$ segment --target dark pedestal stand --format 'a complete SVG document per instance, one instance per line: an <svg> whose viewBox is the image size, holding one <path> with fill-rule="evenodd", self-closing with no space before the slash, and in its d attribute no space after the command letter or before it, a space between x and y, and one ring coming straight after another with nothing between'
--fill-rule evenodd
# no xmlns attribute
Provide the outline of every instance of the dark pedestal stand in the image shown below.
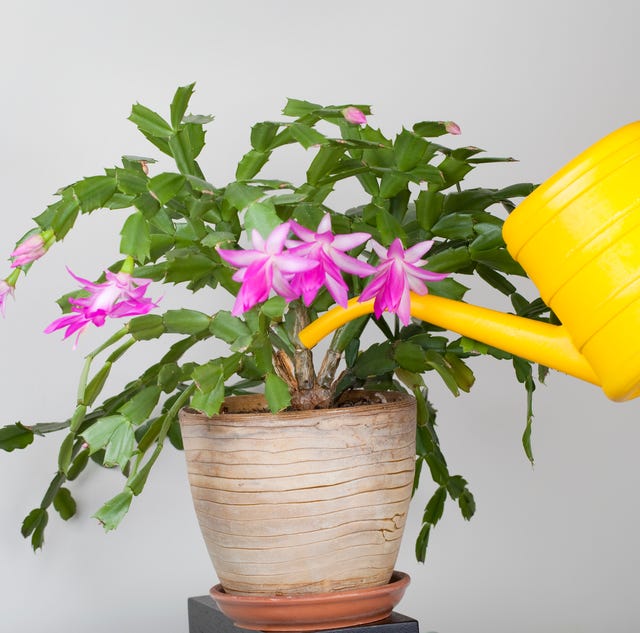
<svg viewBox="0 0 640 633"><path fill-rule="evenodd" d="M208 596L189 598L188 606L189 633L255 633L236 626L224 615L220 612L212 599ZM336 629L327 629L322 633L419 633L418 622L411 618L393 612L388 618L369 624Z"/></svg>

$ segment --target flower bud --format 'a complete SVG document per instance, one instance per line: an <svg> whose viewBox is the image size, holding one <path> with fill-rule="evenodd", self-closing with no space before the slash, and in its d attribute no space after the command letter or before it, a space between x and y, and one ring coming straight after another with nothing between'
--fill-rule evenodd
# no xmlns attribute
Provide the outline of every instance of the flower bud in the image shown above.
<svg viewBox="0 0 640 633"><path fill-rule="evenodd" d="M455 122L451 121L447 121L446 123L445 121L445 128L447 132L448 133L454 135L460 135L461 133L461 129Z"/></svg>
<svg viewBox="0 0 640 633"><path fill-rule="evenodd" d="M349 106L342 110L342 113L346 121L352 124L362 125L368 123L365 115L362 111L357 108L353 106Z"/></svg>
<svg viewBox="0 0 640 633"><path fill-rule="evenodd" d="M44 240L41 234L37 234L31 236L22 242L10 255L13 259L11 266L13 268L30 263L38 259L46 252Z"/></svg>

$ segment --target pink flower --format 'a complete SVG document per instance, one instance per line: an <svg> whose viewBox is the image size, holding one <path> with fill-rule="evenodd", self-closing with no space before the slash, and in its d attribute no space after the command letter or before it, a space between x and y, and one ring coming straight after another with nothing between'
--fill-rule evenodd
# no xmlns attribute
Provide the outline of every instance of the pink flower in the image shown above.
<svg viewBox="0 0 640 633"><path fill-rule="evenodd" d="M50 333L56 330L66 328L64 338L68 338L73 333L78 333L74 349L80 335L91 322L98 327L103 325L107 317L120 318L145 314L158 305L144 295L151 280L132 277L130 273L124 272L114 273L106 270L106 282L97 284L77 276L68 268L68 272L89 292L89 297L73 298L68 299L72 305L71 313L58 318L45 329L45 333Z"/></svg>
<svg viewBox="0 0 640 633"><path fill-rule="evenodd" d="M301 295L288 283L292 275L316 267L319 263L283 251L290 228L290 222L285 222L274 229L266 240L254 229L251 234L254 249L242 250L233 250L217 249L222 259L239 269L233 276L234 280L242 283L232 311L233 316L237 316L249 310L257 304L266 300L272 288L279 295L290 301L297 299Z"/></svg>
<svg viewBox="0 0 640 633"><path fill-rule="evenodd" d="M445 124L445 128L448 133L454 135L460 135L461 133L461 129L455 122L451 121L446 121Z"/></svg>
<svg viewBox="0 0 640 633"><path fill-rule="evenodd" d="M426 270L422 268L427 262L420 259L432 246L433 241L424 241L416 244L405 251L399 238L395 238L388 250L373 241L373 248L380 258L380 263L373 278L365 288L360 296L359 301L366 301L375 297L374 308L375 317L379 318L384 310L396 313L404 325L408 325L410 321L410 291L423 296L429 291L423 281L438 281L444 279L447 275Z"/></svg>
<svg viewBox="0 0 640 633"><path fill-rule="evenodd" d="M14 292L14 286L10 284L5 280L0 280L0 312L4 318L5 312L5 304L7 296L13 296Z"/></svg>
<svg viewBox="0 0 640 633"><path fill-rule="evenodd" d="M13 259L11 266L13 268L28 264L40 258L45 253L47 249L45 244L45 240L41 234L37 234L29 237L20 244L10 255Z"/></svg>
<svg viewBox="0 0 640 633"><path fill-rule="evenodd" d="M362 125L368 123L365 115L362 111L357 108L353 106L349 106L342 110L342 114L346 121L352 124Z"/></svg>
<svg viewBox="0 0 640 633"><path fill-rule="evenodd" d="M302 242L292 240L286 241L291 253L319 263L316 267L295 274L291 281L291 286L303 299L306 307L312 303L320 289L325 286L338 305L346 307L348 296L348 287L341 275L342 271L362 277L372 275L376 271L372 266L345 254L345 252L354 248L372 238L368 233L359 233L335 235L331 232L331 219L328 212L320 222L316 232L306 228L293 221L291 223L291 230Z"/></svg>

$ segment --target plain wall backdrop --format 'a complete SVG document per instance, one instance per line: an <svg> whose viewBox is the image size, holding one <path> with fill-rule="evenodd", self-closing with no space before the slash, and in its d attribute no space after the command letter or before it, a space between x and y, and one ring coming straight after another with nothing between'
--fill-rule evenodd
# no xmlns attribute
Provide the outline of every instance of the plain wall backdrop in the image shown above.
<svg viewBox="0 0 640 633"><path fill-rule="evenodd" d="M210 180L222 184L232 177L236 162L248 148L249 126L259 120L276 119L288 96L324 103L372 103L375 115L370 121L392 135L419 119L453 119L463 128L461 143L481 146L493 155L512 155L521 162L483 167L470 182L488 186L543 180L577 153L617 127L640 118L640 84L638 76L640 5L634 0L539 0L535 2L504 0L293 2L114 0L109 2L24 0L4 3L0 23L0 179L2 215L0 251L7 255L58 187L117 163L122 154L157 154L125 119L136 100L165 113L176 86L198 81L191 111L215 114L201 163ZM432 537L427 563L416 564L412 550L421 512L432 490L427 479L413 505L398 567L412 576L412 584L398 610L419 619L422 632L471 633L636 631L640 625L637 572L640 507L637 466L640 426L638 402L611 404L598 389L554 372L535 395L534 468L530 466L519 444L525 420L525 397L508 363L473 361L478 380L471 394L455 399L434 379L431 393L439 414L441 440L451 468L468 479L478 504L477 516L467 524L451 503ZM95 471L89 481L74 487L80 514L66 525L52 516L44 550L35 555L19 533L21 518L38 503L56 466L58 437L37 440L26 452L0 453L0 630L33 633L60 631L186 633L186 597L204 594L216 581L192 511L182 454L166 449L143 494L118 530L106 535L90 515L123 485L117 473ZM41 330L59 314L53 300L74 286L64 267L90 279L117 258L119 213L97 212L23 278L0 323L0 423L60 420L70 415L83 356L101 340L103 332L88 334L77 350ZM113 377L124 382L144 366L147 348L142 345ZM221 301L212 295L211 304L196 307L213 311Z"/></svg>

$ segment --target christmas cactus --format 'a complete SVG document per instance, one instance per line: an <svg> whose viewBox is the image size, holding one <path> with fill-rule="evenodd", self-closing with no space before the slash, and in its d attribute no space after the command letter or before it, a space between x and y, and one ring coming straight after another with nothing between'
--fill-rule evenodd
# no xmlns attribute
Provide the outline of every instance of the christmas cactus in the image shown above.
<svg viewBox="0 0 640 633"><path fill-rule="evenodd" d="M92 282L69 270L79 288L59 300L63 314L44 330L58 332L81 349L83 331L112 321L121 325L95 350L87 354L80 376L77 402L67 421L28 425L16 423L0 428L0 449L25 449L37 437L59 432L62 438L57 470L39 506L25 518L21 533L40 549L52 505L65 521L77 512L70 485L92 464L121 471L124 489L94 514L108 531L118 525L143 487L167 440L181 449L177 412L186 405L210 415L219 412L225 396L263 390L270 411L332 407L347 389L405 390L417 399L417 464L415 484L427 469L436 486L425 512L415 554L423 561L431 528L440 520L447 497L456 501L466 520L474 514L475 504L464 477L450 472L440 447L428 387L430 379L442 380L455 396L470 390L475 378L466 360L481 353L512 362L529 398L523 445L530 458L531 395L535 387L531 363L409 317L409 293L428 293L463 301L466 277L474 277L509 297L517 314L546 321L552 317L541 299L526 300L507 277L525 273L506 251L501 232L503 218L534 186L520 183L504 188L462 188L464 176L480 165L509 159L484 157L480 149L466 145L452 149L434 140L446 134L459 135L461 129L452 121L421 121L391 138L369 124L370 108L362 105L328 106L289 99L283 111L285 120L259 122L251 128L251 148L238 163L234 181L222 186L207 179L199 163L209 116L186 114L194 86L179 87L172 101L168 120L141 104L134 105L129 118L153 147L175 160L176 170L154 173L154 158L123 155L122 164L58 190L58 199L35 218L36 227L22 238L11 255L11 272L0 284L0 311L10 313L8 302L25 271L72 230L79 215L100 210L130 210L121 230L120 258ZM354 298L374 301L374 313L354 320L336 331L318 364L297 334L320 313ZM100 398L112 367L132 347L153 339L166 340L166 346L144 373L133 377L116 395ZM294 145L308 161L304 182L259 177L272 155ZM159 284L181 284L205 297L211 311L167 306ZM361 204L348 209L332 209L327 199L337 182L351 179L361 188ZM195 347L214 349L213 338L223 342L228 352L203 363L186 359ZM215 292L227 292L235 299L232 310L216 310ZM375 342L364 344L365 327Z"/></svg>

